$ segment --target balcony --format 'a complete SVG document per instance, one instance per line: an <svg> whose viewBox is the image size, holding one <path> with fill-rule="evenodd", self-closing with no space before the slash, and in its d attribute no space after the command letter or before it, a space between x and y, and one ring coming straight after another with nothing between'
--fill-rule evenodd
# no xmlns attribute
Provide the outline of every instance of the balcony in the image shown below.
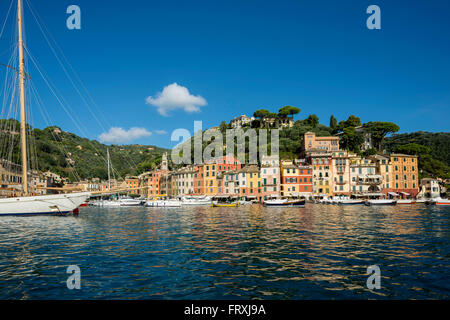
<svg viewBox="0 0 450 320"><path fill-rule="evenodd" d="M339 185L344 185L348 183L348 181L344 180L337 180L339 181L335 181L334 184Z"/></svg>
<svg viewBox="0 0 450 320"><path fill-rule="evenodd" d="M383 176L379 175L373 175L369 176L358 176L356 182L359 185L378 185L382 184L383 180L384 180Z"/></svg>

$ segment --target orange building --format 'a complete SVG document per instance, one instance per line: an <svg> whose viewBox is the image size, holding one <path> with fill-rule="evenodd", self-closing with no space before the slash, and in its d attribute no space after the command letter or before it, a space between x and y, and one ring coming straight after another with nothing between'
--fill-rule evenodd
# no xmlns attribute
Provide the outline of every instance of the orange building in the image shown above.
<svg viewBox="0 0 450 320"><path fill-rule="evenodd" d="M135 194L135 195L139 194L139 179L134 177L126 177L125 182L127 188L133 189L129 191L129 194Z"/></svg>
<svg viewBox="0 0 450 320"><path fill-rule="evenodd" d="M311 132L304 133L304 152L313 151L319 151L328 152L339 151L339 137L330 136L320 137L316 137L315 133Z"/></svg>
<svg viewBox="0 0 450 320"><path fill-rule="evenodd" d="M292 160L287 160L281 162L281 193L282 197L300 197L311 198L313 192L312 171L312 167L301 164L297 165Z"/></svg>
<svg viewBox="0 0 450 320"><path fill-rule="evenodd" d="M386 188L382 191L386 194L389 192L394 192L398 194L403 197L414 197L418 194L419 190L418 169L418 157L414 155L396 154L392 154L388 157L390 158L391 175L390 179L391 183L390 188Z"/></svg>
<svg viewBox="0 0 450 320"><path fill-rule="evenodd" d="M202 195L205 193L204 186L204 164L194 165L194 195Z"/></svg>

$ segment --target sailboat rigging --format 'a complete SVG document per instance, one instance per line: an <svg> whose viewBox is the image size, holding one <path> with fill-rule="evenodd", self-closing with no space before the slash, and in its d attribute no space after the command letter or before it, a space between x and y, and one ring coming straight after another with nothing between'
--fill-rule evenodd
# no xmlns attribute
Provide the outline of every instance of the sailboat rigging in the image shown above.
<svg viewBox="0 0 450 320"><path fill-rule="evenodd" d="M22 171L21 183L22 187L22 197L15 197L0 199L0 216L8 215L65 214L72 212L76 209L90 197L91 193L87 192L36 196L30 196L28 180L27 142L26 131L26 105L25 78L26 78L24 57L23 28L23 23L22 0L17 0L18 45L19 55L19 77L20 99L20 143Z"/></svg>

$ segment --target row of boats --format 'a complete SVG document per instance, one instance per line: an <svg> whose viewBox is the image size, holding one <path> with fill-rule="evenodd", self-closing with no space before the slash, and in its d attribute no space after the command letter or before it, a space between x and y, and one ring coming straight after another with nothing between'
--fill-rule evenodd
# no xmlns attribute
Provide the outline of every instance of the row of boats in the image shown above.
<svg viewBox="0 0 450 320"><path fill-rule="evenodd" d="M239 200L226 198L214 201L210 196L185 196L177 199L153 199L147 200L143 199L121 198L110 200L101 200L91 201L88 205L103 207L128 207L135 206L158 207L171 207L194 206L229 207L235 207L257 203L257 201ZM450 205L450 200L441 198L425 199L353 199L343 196L324 198L319 200L313 201L317 204L342 205L365 205L369 206L380 205L409 205L421 203L432 205ZM267 207L302 207L306 205L306 200L292 199L271 199L263 202L262 204Z"/></svg>
<svg viewBox="0 0 450 320"><path fill-rule="evenodd" d="M155 207L170 207L175 208L185 206L201 206L224 207L236 207L244 205L248 205L259 202L243 200L235 201L228 199L220 201L215 201L209 196L201 197L182 197L178 199L155 199L147 200L143 199L121 198L110 200L97 200L89 202L89 205L101 207L132 207L136 206ZM318 204L339 205L364 205L368 206L389 205L409 205L421 203L432 205L450 205L450 200L441 198L427 199L351 199L347 197L335 197L333 198L323 198L314 202ZM307 200L285 199L271 199L263 202L262 204L267 207L304 207Z"/></svg>
<svg viewBox="0 0 450 320"><path fill-rule="evenodd" d="M123 198L103 200L95 200L88 203L92 206L111 208L141 206L150 207L171 207L173 208L185 206L201 206L224 207L236 207L245 205L249 205L259 202L246 200L239 200L222 199L222 201L214 201L210 196L205 196L201 197L182 197L179 199L153 199L149 200L141 199ZM305 206L307 200L305 200L272 199L264 202L263 205L269 207L300 207Z"/></svg>
<svg viewBox="0 0 450 320"><path fill-rule="evenodd" d="M316 203L323 204L348 205L365 205L369 206L378 205L410 205L420 203L428 204L433 205L450 205L450 200L448 199L437 198L429 199L366 199L368 200L360 199L351 199L347 197L336 197L334 198L324 198L316 201Z"/></svg>

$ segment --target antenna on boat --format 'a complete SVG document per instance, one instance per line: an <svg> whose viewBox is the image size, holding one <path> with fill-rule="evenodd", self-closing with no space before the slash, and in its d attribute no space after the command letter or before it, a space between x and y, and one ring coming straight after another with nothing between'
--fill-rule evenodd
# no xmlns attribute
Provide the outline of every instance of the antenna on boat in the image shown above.
<svg viewBox="0 0 450 320"><path fill-rule="evenodd" d="M19 62L20 92L20 102L21 106L20 110L21 126L20 130L21 132L21 142L22 164L23 177L22 178L23 192L24 196L28 196L28 185L27 162L27 156L26 133L26 124L25 101L25 71L24 60L23 47L22 24L23 20L22 9L22 0L18 0L18 35L19 57Z"/></svg>

